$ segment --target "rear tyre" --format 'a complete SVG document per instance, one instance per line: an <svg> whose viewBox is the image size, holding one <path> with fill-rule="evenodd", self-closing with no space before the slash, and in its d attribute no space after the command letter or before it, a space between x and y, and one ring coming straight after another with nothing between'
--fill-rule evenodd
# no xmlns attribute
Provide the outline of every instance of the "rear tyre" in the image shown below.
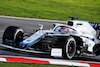
<svg viewBox="0 0 100 67"><path fill-rule="evenodd" d="M18 27L14 26L9 26L9 28L8 26L4 32L2 40L3 44L7 44L10 45L11 44L16 45L23 40L23 33L24 33L22 29Z"/></svg>
<svg viewBox="0 0 100 67"><path fill-rule="evenodd" d="M59 45L59 48L62 48L62 57L65 58L71 59L75 56L76 50L76 42L74 38L70 36L71 37L62 37L58 38L57 43L56 43L58 47Z"/></svg>
<svg viewBox="0 0 100 67"><path fill-rule="evenodd" d="M66 41L66 42L64 46L64 57L70 59L71 59L75 56L76 50L76 42L74 38L73 37L69 37Z"/></svg>

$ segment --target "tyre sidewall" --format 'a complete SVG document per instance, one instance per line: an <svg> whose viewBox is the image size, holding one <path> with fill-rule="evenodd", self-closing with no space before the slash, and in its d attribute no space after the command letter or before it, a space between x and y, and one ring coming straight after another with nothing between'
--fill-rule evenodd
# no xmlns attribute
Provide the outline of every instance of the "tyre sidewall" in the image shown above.
<svg viewBox="0 0 100 67"><path fill-rule="evenodd" d="M17 28L14 34L14 42L17 38L15 37L17 36L19 32L24 33L22 29L18 28L18 30Z"/></svg>

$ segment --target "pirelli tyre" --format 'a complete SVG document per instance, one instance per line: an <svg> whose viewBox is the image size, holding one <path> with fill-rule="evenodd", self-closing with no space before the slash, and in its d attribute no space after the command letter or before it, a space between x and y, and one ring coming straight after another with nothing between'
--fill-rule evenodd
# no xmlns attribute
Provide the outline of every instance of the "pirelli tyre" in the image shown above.
<svg viewBox="0 0 100 67"><path fill-rule="evenodd" d="M57 43L58 47L59 45L61 49L62 47L62 57L64 58L71 59L75 56L76 52L76 43L75 39L71 36L67 36L69 37L62 37L58 38Z"/></svg>
<svg viewBox="0 0 100 67"><path fill-rule="evenodd" d="M23 40L23 33L24 33L22 29L18 27L14 26L9 26L9 28L8 26L4 32L2 40L3 44L7 44L10 45L11 44L16 45Z"/></svg>
<svg viewBox="0 0 100 67"><path fill-rule="evenodd" d="M75 56L76 50L76 42L74 38L72 37L68 37L64 46L64 50L63 48L64 52L64 57L70 59L71 59Z"/></svg>

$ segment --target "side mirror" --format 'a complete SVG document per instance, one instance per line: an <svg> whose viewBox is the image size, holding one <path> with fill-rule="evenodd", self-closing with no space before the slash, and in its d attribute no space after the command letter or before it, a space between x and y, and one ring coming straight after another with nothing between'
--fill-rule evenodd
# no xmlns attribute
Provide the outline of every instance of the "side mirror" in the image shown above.
<svg viewBox="0 0 100 67"><path fill-rule="evenodd" d="M41 24L39 24L40 31L41 30L43 29L43 25Z"/></svg>

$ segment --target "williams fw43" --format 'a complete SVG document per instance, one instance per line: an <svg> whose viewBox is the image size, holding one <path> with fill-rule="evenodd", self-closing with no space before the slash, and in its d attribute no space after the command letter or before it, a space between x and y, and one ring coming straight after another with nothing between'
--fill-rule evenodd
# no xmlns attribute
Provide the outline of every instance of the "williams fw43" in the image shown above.
<svg viewBox="0 0 100 67"><path fill-rule="evenodd" d="M53 24L54 28L49 30L43 30L43 25L41 24L39 24L39 30L38 30L34 33L30 35L25 35L24 31L20 28L15 26L11 26L7 27L5 31L4 32L3 36L2 41L3 44L1 46L8 48L9 48L22 51L37 53L45 53L51 55L49 56L57 57L61 57L71 59L76 56L77 56L77 57L81 55L82 56L87 56L91 57L100 55L100 28L99 30L100 25L96 23L91 23L87 21L75 20L73 20L78 18L75 17L69 17L73 19L71 20L66 21L66 23L55 23Z"/></svg>

